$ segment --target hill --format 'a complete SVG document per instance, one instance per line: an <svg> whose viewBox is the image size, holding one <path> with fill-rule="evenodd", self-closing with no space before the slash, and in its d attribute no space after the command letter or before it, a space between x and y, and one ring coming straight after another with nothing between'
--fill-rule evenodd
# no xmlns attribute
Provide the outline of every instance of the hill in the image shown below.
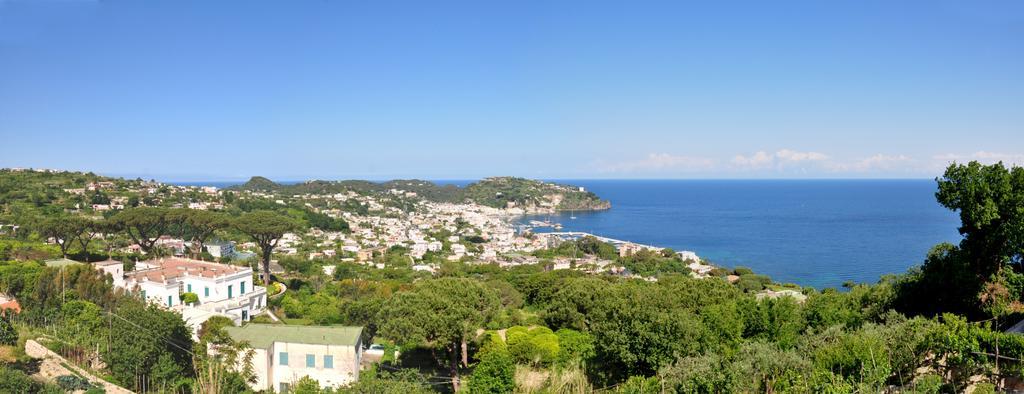
<svg viewBox="0 0 1024 394"><path fill-rule="evenodd" d="M244 184L227 188L231 190L240 190L274 192L286 195L299 194L329 194L353 191L362 194L373 194L396 190L414 193L421 198L436 202L471 202L497 208L517 207L529 210L597 210L607 209L611 206L609 202L601 199L595 194L580 187L514 177L493 177L484 179L461 188L453 185L441 185L428 181L415 179L374 182L359 180L325 181L315 180L289 185L279 184L260 176L254 176Z"/></svg>

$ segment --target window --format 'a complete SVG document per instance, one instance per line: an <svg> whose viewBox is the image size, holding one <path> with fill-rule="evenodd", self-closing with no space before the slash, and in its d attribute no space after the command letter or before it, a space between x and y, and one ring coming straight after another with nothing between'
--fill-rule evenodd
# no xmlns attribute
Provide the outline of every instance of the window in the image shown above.
<svg viewBox="0 0 1024 394"><path fill-rule="evenodd" d="M279 386L279 392L282 393L287 393L290 391L290 387L289 383L280 383Z"/></svg>
<svg viewBox="0 0 1024 394"><path fill-rule="evenodd" d="M309 368L314 368L315 366L315 355L311 354L307 354L306 357L306 367Z"/></svg>
<svg viewBox="0 0 1024 394"><path fill-rule="evenodd" d="M333 356L329 355L325 355L324 357L323 355L323 367L327 369L333 369Z"/></svg>
<svg viewBox="0 0 1024 394"><path fill-rule="evenodd" d="M244 281L240 283L240 294L245 294L246 290L246 284Z"/></svg>
<svg viewBox="0 0 1024 394"><path fill-rule="evenodd" d="M209 297L209 287L204 287L204 297Z"/></svg>
<svg viewBox="0 0 1024 394"><path fill-rule="evenodd" d="M141 292L141 297L144 301L146 298L146 292L147 291L143 290Z"/></svg>
<svg viewBox="0 0 1024 394"><path fill-rule="evenodd" d="M229 299L233 297L233 285L229 285L227 289L228 291L228 297Z"/></svg>
<svg viewBox="0 0 1024 394"><path fill-rule="evenodd" d="M192 291L192 286L189 282L189 284L187 284L187 292L191 293Z"/></svg>
<svg viewBox="0 0 1024 394"><path fill-rule="evenodd" d="M173 305L173 299L171 295L170 295L168 296L167 297L167 304L169 307Z"/></svg>
<svg viewBox="0 0 1024 394"><path fill-rule="evenodd" d="M289 362L288 357L288 353L286 352L280 352L279 355L279 365L282 365L287 366Z"/></svg>
<svg viewBox="0 0 1024 394"><path fill-rule="evenodd" d="M247 321L248 319L248 311L246 310L242 310L242 319L243 321Z"/></svg>

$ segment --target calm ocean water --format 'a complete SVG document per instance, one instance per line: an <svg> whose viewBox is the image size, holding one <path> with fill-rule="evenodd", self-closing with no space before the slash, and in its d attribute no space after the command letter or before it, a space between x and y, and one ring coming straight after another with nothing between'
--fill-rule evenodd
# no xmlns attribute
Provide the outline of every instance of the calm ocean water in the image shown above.
<svg viewBox="0 0 1024 394"><path fill-rule="evenodd" d="M583 231L614 238L694 252L722 266L747 266L778 281L817 287L838 287L845 281L876 282L882 274L903 272L912 265L920 264L931 246L942 241L959 242L957 215L938 205L934 199L935 182L930 180L561 180L557 182L583 186L612 202L612 209L598 212L569 212L523 219L552 220L563 224L563 231ZM190 182L195 185L228 186L234 182ZM470 181L436 181L463 186Z"/></svg>
<svg viewBox="0 0 1024 394"><path fill-rule="evenodd" d="M694 252L722 266L747 266L778 281L817 287L838 287L846 280L875 283L883 274L903 272L913 265L920 264L931 246L942 241L959 242L958 216L937 204L934 197L935 182L930 180L660 180L646 181L583 180L563 182L584 186L613 203L609 211L563 213L549 218L563 224L563 231L583 231L614 238Z"/></svg>

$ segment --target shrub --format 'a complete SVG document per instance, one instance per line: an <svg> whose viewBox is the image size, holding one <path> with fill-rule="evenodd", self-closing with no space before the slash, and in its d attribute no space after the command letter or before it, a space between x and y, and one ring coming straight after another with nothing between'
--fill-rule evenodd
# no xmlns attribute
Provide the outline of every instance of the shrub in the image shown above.
<svg viewBox="0 0 1024 394"><path fill-rule="evenodd" d="M16 330L12 325L6 316L0 315L0 345L4 345L11 346L16 344L18 339L18 334Z"/></svg>
<svg viewBox="0 0 1024 394"><path fill-rule="evenodd" d="M199 296L195 293L189 292L185 292L187 293L182 293L180 296L180 300L186 305L198 303L199 301Z"/></svg>
<svg viewBox="0 0 1024 394"><path fill-rule="evenodd" d="M0 392L7 393L27 393L40 391L39 384L32 380L29 376L22 372L17 370L9 369L5 366L0 365Z"/></svg>
<svg viewBox="0 0 1024 394"><path fill-rule="evenodd" d="M618 387L615 392L619 394L660 394L660 388L658 380L656 377L631 376L628 380Z"/></svg>
<svg viewBox="0 0 1024 394"><path fill-rule="evenodd" d="M740 276L753 274L754 273L750 268L746 267L739 266L734 268L734 274Z"/></svg>
<svg viewBox="0 0 1024 394"><path fill-rule="evenodd" d="M554 361L558 357L559 349L559 337L546 327L539 327L527 330L525 327L516 326L509 329L506 333L508 340L508 348L511 355L520 363L528 363L532 365L537 365L548 364Z"/></svg>
<svg viewBox="0 0 1024 394"><path fill-rule="evenodd" d="M475 394L480 393L508 393L513 391L516 387L515 380L515 365L509 352L499 346L492 345L487 348L480 357L481 361L477 365L473 371L468 385L471 393Z"/></svg>
<svg viewBox="0 0 1024 394"><path fill-rule="evenodd" d="M771 282L770 278L764 275L750 274L742 274L737 284L743 291L752 292L763 290Z"/></svg>
<svg viewBox="0 0 1024 394"><path fill-rule="evenodd" d="M563 328L557 331L559 346L559 352L557 358L558 363L562 365L567 365L580 362L585 363L589 361L595 354L593 337L590 334L570 329Z"/></svg>
<svg viewBox="0 0 1024 394"><path fill-rule="evenodd" d="M923 394L937 394L942 392L943 380L941 376L934 374L925 374L916 379L913 392ZM978 393L977 389L973 392Z"/></svg>
<svg viewBox="0 0 1024 394"><path fill-rule="evenodd" d="M87 390L92 386L88 381L81 377L73 375L61 375L56 378L56 382L59 387L67 391Z"/></svg>
<svg viewBox="0 0 1024 394"><path fill-rule="evenodd" d="M304 376L297 381L291 391L292 393L299 394L318 394L322 393L319 382L316 380L308 376Z"/></svg>

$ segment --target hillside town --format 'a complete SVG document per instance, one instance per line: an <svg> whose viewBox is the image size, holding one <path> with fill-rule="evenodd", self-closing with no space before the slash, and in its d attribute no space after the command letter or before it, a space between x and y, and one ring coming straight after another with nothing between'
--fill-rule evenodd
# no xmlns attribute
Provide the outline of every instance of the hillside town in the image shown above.
<svg viewBox="0 0 1024 394"><path fill-rule="evenodd" d="M448 276L451 269L557 272L654 282L666 274L682 274L697 278L719 277L730 283L740 278L702 261L696 254L576 232L546 231L560 227L547 221L525 220L532 215L559 211L566 201L561 193L575 193L574 209L594 197L582 188L509 178L488 178L453 197L437 192L441 188L425 181L395 181L377 184L314 181L287 187L260 180L226 188L168 184L152 180L109 178L87 173L34 169L0 169L0 185L11 185L2 197L5 206L0 233L9 242L37 242L53 252L5 257L40 262L39 269L57 276L63 308L68 282L96 281L108 289L106 297L126 297L157 313L173 313L189 341L206 344L211 354L246 354L252 359L247 388L258 391L287 392L313 378L324 391L357 383L360 371L382 360L381 342L393 347L402 341L363 335L376 319L345 318L343 313L320 309L321 298L309 286L326 280L332 287L360 277L402 277L413 282ZM93 352L89 363L76 362L77 367L53 367L85 380L80 384L116 391L125 389L99 377L97 360L111 355ZM5 309L20 320L43 311L35 297L11 288L0 291ZM25 346L50 363L69 364L67 348L41 336ZM132 389L147 392L149 376L132 371ZM211 338L211 327L223 327L219 339ZM317 182L316 191L293 192ZM272 239L261 238L262 231L273 231ZM607 202L590 206L607 210Z"/></svg>

